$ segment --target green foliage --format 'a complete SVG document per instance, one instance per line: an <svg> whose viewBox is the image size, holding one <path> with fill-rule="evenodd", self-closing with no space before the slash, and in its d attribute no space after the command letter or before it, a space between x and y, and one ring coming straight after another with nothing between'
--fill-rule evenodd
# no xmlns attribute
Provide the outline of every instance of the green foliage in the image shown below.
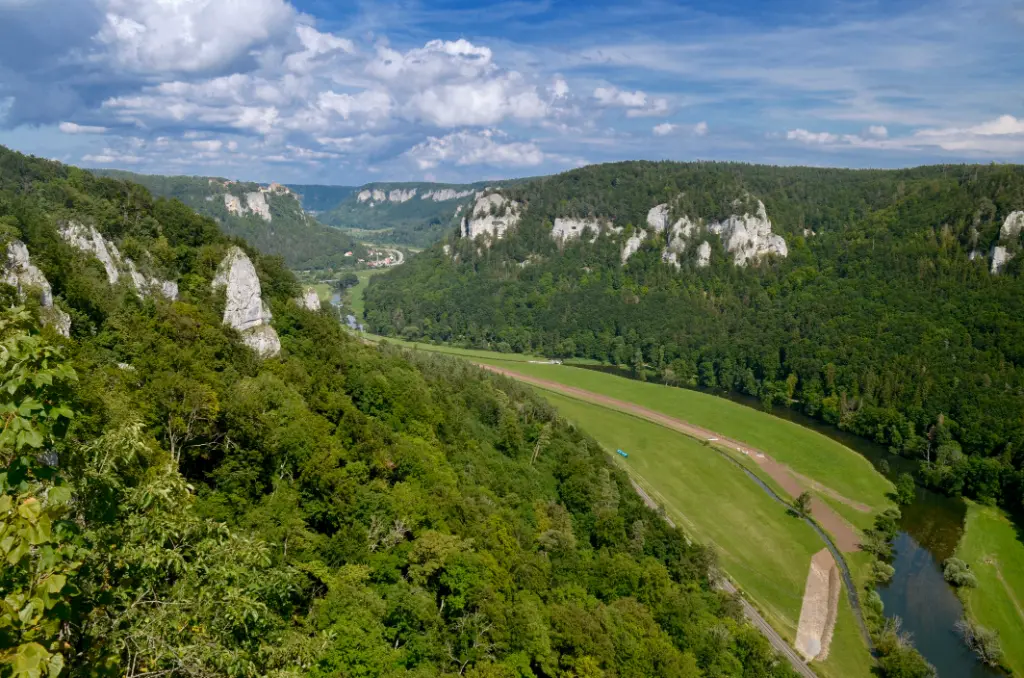
<svg viewBox="0 0 1024 678"><path fill-rule="evenodd" d="M221 321L224 300L209 285L229 240L177 202L153 200L143 188L0 150L0 219L11 218L74 321L70 341L39 334L24 313L13 313L3 330L10 408L36 436L7 440L3 453L14 460L0 477L0 542L5 560L0 575L0 676L297 676L747 676L788 677L794 675L744 620L737 606L710 584L714 557L647 508L596 442L564 421L527 389L454 360L362 345L328 313L312 313L290 302L297 285L280 260L252 255L283 346L282 357L260 362ZM58 215L89 220L107 236L153 254L180 285L180 299L140 298L124 285L109 286L101 269L63 244L55 232Z"/></svg>
<svg viewBox="0 0 1024 678"><path fill-rule="evenodd" d="M422 339L475 348L511 347L516 352L587 358L634 368L654 364L667 383L742 392L760 399L765 406L784 404L885 445L896 453L922 462L921 480L944 491L1017 506L1024 498L1024 388L1024 354L1024 280L1019 256L999 275L990 274L985 255L998 240L1002 221L1011 211L1024 209L1024 169L1020 166L938 166L896 171L856 171L708 163L633 162L593 166L504 188L505 194L527 206L516 229L486 249L458 237L423 252L402 267L376 279L366 291L366 324L372 332L390 335L414 326ZM558 243L551 238L551 222L557 217L606 218L621 226L645 223L647 210L660 203L672 203L671 218L718 219L735 210L734 199L763 199L775 232L787 239L789 255L739 269L712 234L712 265L699 268L693 245L681 256L679 270L660 259L665 237L652 233L625 266L621 262L622 235Z"/></svg>
<svg viewBox="0 0 1024 678"><path fill-rule="evenodd" d="M977 586L977 579L967 563L955 557L952 557L945 560L943 564L943 573L945 580L953 586L973 588Z"/></svg>
<svg viewBox="0 0 1024 678"><path fill-rule="evenodd" d="M793 507L796 512L801 515L810 515L811 511L811 496L808 491L803 492L794 499Z"/></svg>
<svg viewBox="0 0 1024 678"><path fill-rule="evenodd" d="M895 483L896 489L896 498L898 503L902 505L907 505L912 504L915 498L916 488L914 479L911 474L905 472L899 474Z"/></svg>
<svg viewBox="0 0 1024 678"><path fill-rule="evenodd" d="M998 632L973 623L968 619L964 618L957 622L956 629L966 643L984 663L993 666L999 666L1002 660L1003 654Z"/></svg>

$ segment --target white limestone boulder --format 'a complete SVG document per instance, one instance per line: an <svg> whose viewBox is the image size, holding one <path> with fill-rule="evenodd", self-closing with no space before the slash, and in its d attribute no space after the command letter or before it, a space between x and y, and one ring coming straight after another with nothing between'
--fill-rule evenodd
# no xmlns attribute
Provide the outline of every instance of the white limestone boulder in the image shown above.
<svg viewBox="0 0 1024 678"><path fill-rule="evenodd" d="M1024 211L1014 211L1006 217L1000 231L1000 239L1007 240L1011 240L1017 238L1024 229Z"/></svg>
<svg viewBox="0 0 1024 678"><path fill-rule="evenodd" d="M245 213L245 209L242 204L241 199L236 196L229 193L227 193L223 196L226 209L231 214L237 216L243 216Z"/></svg>
<svg viewBox="0 0 1024 678"><path fill-rule="evenodd" d="M647 238L647 231L641 228L637 228L633 234L626 240L621 253L621 258L622 264L626 263L630 257L638 251L642 243Z"/></svg>
<svg viewBox="0 0 1024 678"><path fill-rule="evenodd" d="M594 219L556 218L553 225L551 236L554 240L564 242L582 238L584 232L589 228L591 235L588 242L594 242L601 230L601 224L598 220Z"/></svg>
<svg viewBox="0 0 1024 678"><path fill-rule="evenodd" d="M106 272L109 284L115 284L119 281L120 274L121 257L115 245L104 239L94 226L87 227L80 223L71 221L66 223L59 228L59 233L64 240L80 251L91 254L100 260Z"/></svg>
<svg viewBox="0 0 1024 678"><path fill-rule="evenodd" d="M698 256L697 262L697 266L701 268L707 267L710 263L711 257L711 246L706 240L699 245L697 252Z"/></svg>
<svg viewBox="0 0 1024 678"><path fill-rule="evenodd" d="M69 336L71 323L69 315L54 305L51 286L42 271L32 264L27 247L23 242L16 240L8 244L4 263L0 280L16 288L20 297L24 299L30 294L37 294L42 311L40 317L45 325L51 326L64 336Z"/></svg>
<svg viewBox="0 0 1024 678"><path fill-rule="evenodd" d="M412 199L417 193L417 188L407 189L408 190L395 189L391 190L388 195L388 200L391 202L400 204Z"/></svg>
<svg viewBox="0 0 1024 678"><path fill-rule="evenodd" d="M272 316L269 308L262 298L261 286L254 266L246 254L237 246L231 248L219 266L212 284L214 290L225 290L226 302L223 318L223 322L241 333L244 343L264 358L276 355L280 352L280 342L275 330L270 325Z"/></svg>
<svg viewBox="0 0 1024 678"><path fill-rule="evenodd" d="M991 274L996 275L1000 274L1010 260L1014 258L1015 254L1009 251L1007 247L1003 246L995 246L993 250L990 270Z"/></svg>
<svg viewBox="0 0 1024 678"><path fill-rule="evenodd" d="M264 221L271 222L272 218L269 204L263 191L254 191L246 194L246 203L249 211L263 219Z"/></svg>

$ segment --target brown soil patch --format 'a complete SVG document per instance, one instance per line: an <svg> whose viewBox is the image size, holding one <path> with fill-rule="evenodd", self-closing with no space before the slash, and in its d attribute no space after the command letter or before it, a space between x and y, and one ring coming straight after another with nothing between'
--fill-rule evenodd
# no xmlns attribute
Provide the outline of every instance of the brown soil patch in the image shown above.
<svg viewBox="0 0 1024 678"><path fill-rule="evenodd" d="M789 467L775 460L764 452L733 439L724 437L713 431L635 404L545 379L529 376L508 369L477 363L483 369L549 390L565 394L585 401L630 413L702 441L713 439L712 444L741 453L752 459L793 499L807 489L814 489L836 497L843 496L809 479L794 473ZM811 497L811 514L815 521L831 534L837 547L844 552L858 551L860 539L855 528L848 523L829 505L817 497ZM859 503L843 498L844 503L854 506Z"/></svg>
<svg viewBox="0 0 1024 678"><path fill-rule="evenodd" d="M818 552L812 557L805 587L795 644L796 648L807 661L816 660L823 661L827 659L837 618L841 583L837 565L830 551L826 548Z"/></svg>

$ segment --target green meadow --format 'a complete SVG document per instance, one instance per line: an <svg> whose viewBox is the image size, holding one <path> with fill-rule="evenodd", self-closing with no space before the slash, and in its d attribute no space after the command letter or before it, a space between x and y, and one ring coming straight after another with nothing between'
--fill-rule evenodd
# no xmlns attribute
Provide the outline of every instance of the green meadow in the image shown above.
<svg viewBox="0 0 1024 678"><path fill-rule="evenodd" d="M1024 676L1024 547L1016 525L998 508L969 502L964 533L955 555L969 564L979 581L975 589L960 589L968 616L982 626L998 631L1004 655L1004 663L1018 676Z"/></svg>
<svg viewBox="0 0 1024 678"><path fill-rule="evenodd" d="M752 600L782 635L792 641L795 637L806 576L812 555L825 547L821 540L805 523L791 515L728 460L703 443L656 424L634 416L543 390L544 396L568 419L599 441L645 490L666 509L667 515L697 540L715 546L722 568ZM830 656L819 668L828 676L870 676L871 659L861 639L844 594ZM613 454L617 448L628 452L628 460Z"/></svg>

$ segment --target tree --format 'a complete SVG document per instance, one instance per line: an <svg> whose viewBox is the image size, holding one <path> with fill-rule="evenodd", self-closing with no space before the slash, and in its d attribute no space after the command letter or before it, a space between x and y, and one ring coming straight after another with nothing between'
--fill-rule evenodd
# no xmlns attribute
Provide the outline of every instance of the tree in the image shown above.
<svg viewBox="0 0 1024 678"><path fill-rule="evenodd" d="M915 498L916 488L914 477L910 474L906 472L899 474L896 483L896 496L898 504L907 505L912 504Z"/></svg>
<svg viewBox="0 0 1024 678"><path fill-rule="evenodd" d="M810 492L805 491L795 498L793 506L795 511L799 514L809 516L811 512L811 500L812 498Z"/></svg>

